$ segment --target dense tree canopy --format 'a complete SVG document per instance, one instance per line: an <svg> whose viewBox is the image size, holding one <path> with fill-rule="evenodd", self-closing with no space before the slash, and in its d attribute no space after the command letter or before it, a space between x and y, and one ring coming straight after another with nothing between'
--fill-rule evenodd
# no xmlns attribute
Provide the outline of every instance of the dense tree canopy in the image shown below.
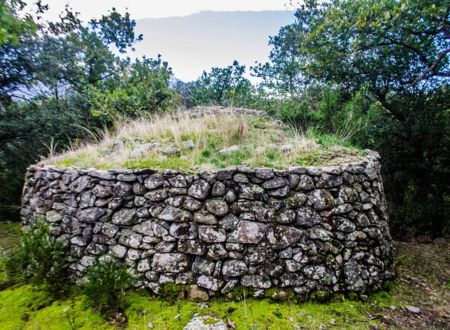
<svg viewBox="0 0 450 330"><path fill-rule="evenodd" d="M380 150L384 159L386 182L394 226L397 231L431 230L433 235L441 235L444 230L449 230L450 221L449 152L450 98L448 83L450 68L450 5L448 1L396 0L359 0L355 1L343 0L320 1L306 0L296 13L296 22L282 28L277 36L270 40L273 47L269 64L261 64L254 69L254 74L271 83L278 91L285 90L288 96L300 99L299 103L307 106L289 106L293 113L292 118L299 120L304 127L307 118L314 120L323 129L336 132L350 125L352 131L350 135L355 144ZM324 85L338 87L331 98ZM319 94L313 92L321 85Z"/></svg>
<svg viewBox="0 0 450 330"><path fill-rule="evenodd" d="M189 105L214 104L232 106L238 106L246 104L252 99L252 85L250 81L244 77L245 70L245 66L241 65L235 60L233 64L224 68L213 68L208 72L204 71L199 79L183 87L186 92L185 98Z"/></svg>
<svg viewBox="0 0 450 330"><path fill-rule="evenodd" d="M45 22L39 16L49 8L40 2L29 6L21 0L9 0L0 2L0 185L2 189L0 197L0 212L18 204L25 168L40 156L57 151L90 136L89 130L112 126L114 121L124 116L136 116L167 109L171 102L174 93L168 87L173 72L161 58L153 59L146 58L133 60L116 54L131 52L134 44L142 40L142 36L134 33L135 22L128 13L122 14L113 9L102 17L85 23L67 6L57 22Z"/></svg>

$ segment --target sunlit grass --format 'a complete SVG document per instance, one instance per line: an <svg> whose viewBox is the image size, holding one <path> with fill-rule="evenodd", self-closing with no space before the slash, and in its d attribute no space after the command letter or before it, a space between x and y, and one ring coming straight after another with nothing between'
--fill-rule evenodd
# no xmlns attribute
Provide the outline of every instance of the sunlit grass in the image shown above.
<svg viewBox="0 0 450 330"><path fill-rule="evenodd" d="M346 162L357 160L363 153L359 150L351 147L347 141L334 136L320 134L315 130L309 130L305 133L301 133L296 130L269 117L242 115L230 113L210 115L194 118L187 115L181 116L165 115L152 118L118 123L115 133L105 131L99 142L73 147L70 151L60 155L50 157L44 164L55 164L62 167L98 168L102 169L121 168L160 168L186 170L222 168L237 165L246 165L254 167L270 167L279 168L296 165L338 164L344 156Z"/></svg>

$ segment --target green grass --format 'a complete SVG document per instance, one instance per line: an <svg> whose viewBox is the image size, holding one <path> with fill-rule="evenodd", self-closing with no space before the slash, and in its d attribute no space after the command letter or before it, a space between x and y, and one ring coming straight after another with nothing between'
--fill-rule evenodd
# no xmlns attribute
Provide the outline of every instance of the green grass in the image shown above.
<svg viewBox="0 0 450 330"><path fill-rule="evenodd" d="M166 117L156 118L151 121L139 121L123 124L115 134L105 133L104 139L97 144L87 145L51 159L45 162L61 167L93 167L101 169L122 168L154 168L158 169L193 170L218 169L238 165L245 165L253 167L266 167L283 168L296 165L330 165L360 160L364 152L352 146L347 140L331 135L322 134L316 129L309 129L305 134L301 134L292 127L278 123L274 119L250 116L223 115L207 116L199 118L183 118L178 120ZM159 143L158 147L143 151L139 148L144 144ZM168 147L178 148L178 152L170 155L164 154L163 149ZM238 151L224 153L220 151L231 146L240 146ZM189 141L194 145L191 149L182 148L185 141Z"/></svg>
<svg viewBox="0 0 450 330"><path fill-rule="evenodd" d="M84 301L82 297L59 301L52 301L44 290L29 285L19 286L0 291L0 329L5 330L28 329L59 329L63 330L68 329L114 329L114 327L106 323L99 314L90 309Z"/></svg>

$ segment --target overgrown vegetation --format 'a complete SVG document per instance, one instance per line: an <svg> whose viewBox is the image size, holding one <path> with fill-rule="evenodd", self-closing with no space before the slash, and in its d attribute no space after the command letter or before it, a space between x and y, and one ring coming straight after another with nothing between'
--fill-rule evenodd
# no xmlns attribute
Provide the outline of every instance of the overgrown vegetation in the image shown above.
<svg viewBox="0 0 450 330"><path fill-rule="evenodd" d="M0 142L0 218L9 219L18 214L21 190L25 168L40 158L66 148L72 142L93 138L89 132L112 126L115 119L123 116L136 118L143 114L167 110L177 99L168 85L173 73L167 64L159 57L155 59L143 58L132 60L127 57L117 55L113 48L124 54L132 51L132 46L143 38L134 32L135 22L127 13L122 14L113 9L101 18L82 22L76 12L67 7L58 21L48 22L38 18L49 8L42 2L30 3L20 0L0 1Z"/></svg>
<svg viewBox="0 0 450 330"><path fill-rule="evenodd" d="M68 242L59 241L51 234L49 226L43 221L39 221L35 227L28 232L21 234L20 243L17 247L8 249L4 263L6 278L9 282L16 283L29 283L44 287L51 295L58 296L62 295L67 287L68 265L67 256Z"/></svg>
<svg viewBox="0 0 450 330"><path fill-rule="evenodd" d="M125 294L125 290L133 286L134 280L131 274L127 271L127 267L118 263L114 258L105 256L97 259L94 265L88 268L86 278L86 283L82 286L82 291L91 307L98 311L103 315L109 317L115 312L121 312L127 306L122 298Z"/></svg>
<svg viewBox="0 0 450 330"><path fill-rule="evenodd" d="M152 167L167 169L189 170L211 168L222 168L235 165L259 166L281 168L294 165L314 165L356 161L362 157L364 152L355 148L344 148L344 139L339 139L310 130L303 135L293 128L274 121L270 118L255 116L219 113L195 118L187 115L157 117L150 120L141 120L123 123L115 135L106 134L98 144L91 144L50 159L43 162L63 166L74 166L88 168L94 167L103 169L114 168L145 168Z"/></svg>

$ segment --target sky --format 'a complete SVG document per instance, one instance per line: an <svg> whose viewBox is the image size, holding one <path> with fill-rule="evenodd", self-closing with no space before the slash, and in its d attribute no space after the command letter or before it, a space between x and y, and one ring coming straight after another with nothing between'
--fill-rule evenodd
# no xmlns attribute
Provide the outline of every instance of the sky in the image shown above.
<svg viewBox="0 0 450 330"><path fill-rule="evenodd" d="M137 23L135 32L143 34L144 40L135 46L136 50L130 57L138 57L145 56L154 58L160 53L172 68L176 78L185 81L191 81L197 79L204 70L208 70L212 67L223 67L231 64L235 59L248 68L258 62L266 62L270 51L268 44L269 36L276 35L280 28L294 20L293 13L294 8L289 0L148 0L46 0L50 8L44 18L55 21L67 2L76 11L80 13L81 19L85 21L99 17L113 7L121 12L127 10ZM247 70L246 76L253 81L256 81Z"/></svg>
<svg viewBox="0 0 450 330"><path fill-rule="evenodd" d="M119 10L123 10L128 9L132 17L136 19L151 18L157 18L179 16L187 16L202 11L252 11L275 10L292 10L294 7L290 4L297 2L290 0L44 0L43 2L48 4L50 8L46 16L51 19L55 19L64 8L66 2L75 10L80 12L82 19L88 19L100 16L108 10L113 7Z"/></svg>

